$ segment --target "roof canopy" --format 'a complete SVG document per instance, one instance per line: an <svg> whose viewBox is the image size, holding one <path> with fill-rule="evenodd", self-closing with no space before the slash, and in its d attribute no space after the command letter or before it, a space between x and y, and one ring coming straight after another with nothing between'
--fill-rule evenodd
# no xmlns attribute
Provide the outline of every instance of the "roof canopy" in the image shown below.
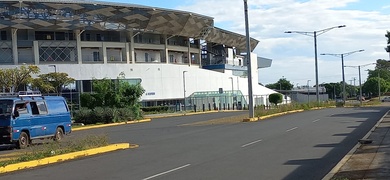
<svg viewBox="0 0 390 180"><path fill-rule="evenodd" d="M0 29L8 28L46 30L69 30L82 29L89 30L142 31L170 35L174 35L207 40L205 41L223 44L241 49L245 49L245 36L217 28L215 28L213 18L189 12L142 6L130 4L101 2L97 1L51 0L33 0L21 1L3 0L0 4ZM251 49L253 50L259 41L251 38Z"/></svg>

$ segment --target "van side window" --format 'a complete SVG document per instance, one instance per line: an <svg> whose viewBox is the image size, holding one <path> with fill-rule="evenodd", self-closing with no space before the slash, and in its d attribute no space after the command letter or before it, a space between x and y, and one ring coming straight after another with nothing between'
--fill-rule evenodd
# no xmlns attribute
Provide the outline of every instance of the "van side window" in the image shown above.
<svg viewBox="0 0 390 180"><path fill-rule="evenodd" d="M15 104L15 109L19 115L22 114L28 114L28 108L27 110L26 105L29 103L19 103Z"/></svg>
<svg viewBox="0 0 390 180"><path fill-rule="evenodd" d="M32 113L34 115L45 114L49 113L47 111L47 109L46 105L44 101L39 101L35 102L30 102Z"/></svg>

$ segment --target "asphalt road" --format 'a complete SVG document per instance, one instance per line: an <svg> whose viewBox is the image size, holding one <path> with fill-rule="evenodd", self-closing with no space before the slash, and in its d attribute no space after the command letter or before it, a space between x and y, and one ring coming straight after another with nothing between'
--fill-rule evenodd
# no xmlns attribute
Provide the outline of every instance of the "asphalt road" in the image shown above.
<svg viewBox="0 0 390 180"><path fill-rule="evenodd" d="M257 179L322 179L344 156L376 123L390 108L386 107L366 107L364 108L335 108L302 112L273 118L258 122L196 126L180 126L184 124L235 115L241 112L216 113L156 119L149 123L135 124L74 132L71 136L83 136L89 134L107 134L112 143L127 142L140 145L140 148L119 151L33 169L20 171L4 175L0 175L0 179L18 179L27 178L31 180L52 179L63 180L76 179L92 179L96 180L117 179L129 179L142 180L157 179L161 180L184 179L188 180L195 179Z"/></svg>

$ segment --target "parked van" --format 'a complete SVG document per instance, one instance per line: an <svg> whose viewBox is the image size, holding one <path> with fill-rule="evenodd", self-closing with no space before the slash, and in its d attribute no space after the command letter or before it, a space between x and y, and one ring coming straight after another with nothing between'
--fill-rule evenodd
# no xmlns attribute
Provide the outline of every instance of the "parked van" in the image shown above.
<svg viewBox="0 0 390 180"><path fill-rule="evenodd" d="M25 148L29 146L34 139L52 138L56 141L60 141L64 135L71 133L71 117L65 98L58 96L43 96L38 92L33 92L22 92L17 95L8 94L4 96L0 95L0 144L15 144L17 148Z"/></svg>

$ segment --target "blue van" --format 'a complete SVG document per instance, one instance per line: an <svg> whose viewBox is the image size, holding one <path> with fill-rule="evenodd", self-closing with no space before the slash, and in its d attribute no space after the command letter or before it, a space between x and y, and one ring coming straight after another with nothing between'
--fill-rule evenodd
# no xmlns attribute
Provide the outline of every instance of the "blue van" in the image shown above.
<svg viewBox="0 0 390 180"><path fill-rule="evenodd" d="M15 144L17 148L25 148L29 146L34 139L52 138L56 141L60 141L64 135L71 133L71 117L65 98L58 96L43 96L39 93L24 92L17 95L0 96L0 144Z"/></svg>

